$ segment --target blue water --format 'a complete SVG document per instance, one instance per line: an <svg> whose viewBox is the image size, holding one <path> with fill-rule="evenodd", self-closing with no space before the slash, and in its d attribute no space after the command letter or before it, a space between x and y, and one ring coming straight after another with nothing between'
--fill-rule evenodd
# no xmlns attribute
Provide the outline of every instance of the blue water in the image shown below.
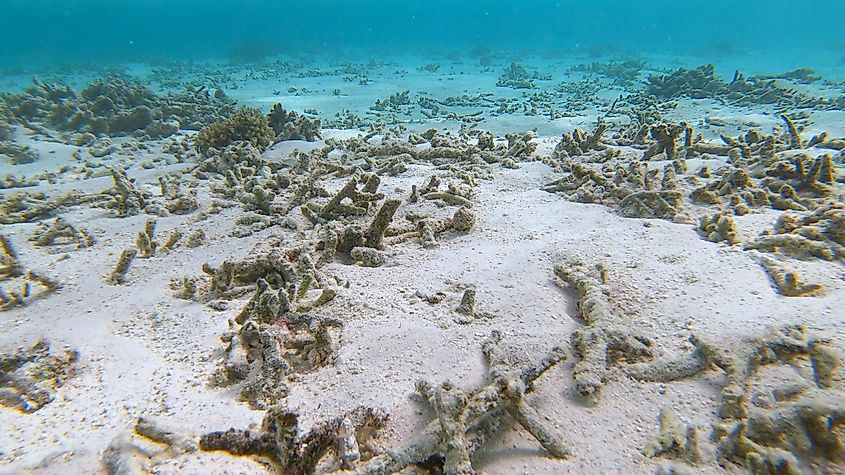
<svg viewBox="0 0 845 475"><path fill-rule="evenodd" d="M841 63L845 54L845 32L843 0L795 1L666 0L594 1L478 1L432 0L423 1L347 0L276 1L260 0L0 0L3 35L0 64L5 68L33 67L64 63L225 59L245 43L273 53L318 53L332 56L363 55L466 53L479 46L544 54L621 52L627 54L699 54L717 59L739 55L758 59L795 58L784 62L783 67L823 67Z"/></svg>

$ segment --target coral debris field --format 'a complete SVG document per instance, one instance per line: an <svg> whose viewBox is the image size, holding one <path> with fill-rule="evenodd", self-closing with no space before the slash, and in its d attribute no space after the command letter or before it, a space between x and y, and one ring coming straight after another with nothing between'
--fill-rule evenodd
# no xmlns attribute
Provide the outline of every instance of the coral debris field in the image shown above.
<svg viewBox="0 0 845 475"><path fill-rule="evenodd" d="M845 334L845 84L808 69L722 77L713 65L666 66L657 60L634 58L501 58L487 55L343 63L304 57L241 65L172 63L95 72L45 71L29 84L11 73L3 77L0 115L0 473L745 473L764 474L835 473L845 470L845 375L841 365Z"/></svg>

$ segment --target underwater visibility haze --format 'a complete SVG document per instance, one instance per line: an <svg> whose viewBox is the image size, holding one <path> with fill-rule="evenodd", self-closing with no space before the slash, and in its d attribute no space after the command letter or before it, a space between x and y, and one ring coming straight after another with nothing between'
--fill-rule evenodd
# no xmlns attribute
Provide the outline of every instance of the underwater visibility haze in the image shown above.
<svg viewBox="0 0 845 475"><path fill-rule="evenodd" d="M845 74L845 29L841 1L539 1L0 0L0 335L0 474L558 474L845 474Z"/></svg>
<svg viewBox="0 0 845 475"><path fill-rule="evenodd" d="M4 0L0 12L6 20L5 37L0 59L4 65L44 65L57 62L167 60L198 60L225 57L232 46L249 42L267 43L286 53L306 52L341 56L350 52L369 55L430 53L444 51L464 52L479 45L538 53L587 52L604 48L636 54L688 54L699 52L777 56L801 52L819 67L842 59L844 46L840 2L816 0L799 4L785 0L761 1L696 0L681 2L666 0L624 1L447 1L325 0L303 1L234 0L132 1L95 0Z"/></svg>

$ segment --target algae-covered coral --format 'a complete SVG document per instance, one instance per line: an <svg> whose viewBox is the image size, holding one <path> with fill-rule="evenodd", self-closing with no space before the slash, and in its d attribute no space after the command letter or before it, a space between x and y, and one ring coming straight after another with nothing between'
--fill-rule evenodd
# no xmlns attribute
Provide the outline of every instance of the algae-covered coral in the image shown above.
<svg viewBox="0 0 845 475"><path fill-rule="evenodd" d="M269 146L274 135L267 118L259 109L241 108L229 118L221 122L216 122L200 130L195 139L196 147L202 154L206 154L212 149L223 149L237 142L247 142L262 151Z"/></svg>

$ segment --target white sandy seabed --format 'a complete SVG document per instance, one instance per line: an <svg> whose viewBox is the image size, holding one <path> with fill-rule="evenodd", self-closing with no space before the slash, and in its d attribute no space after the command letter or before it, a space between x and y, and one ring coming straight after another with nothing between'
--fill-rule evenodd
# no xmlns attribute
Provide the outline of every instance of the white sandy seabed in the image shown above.
<svg viewBox="0 0 845 475"><path fill-rule="evenodd" d="M692 225L623 217L600 205L572 203L541 188L561 176L542 163L532 161L512 170L494 166L494 179L479 182L473 208L479 218L474 232L444 238L434 250L409 242L389 248L387 264L376 269L331 262L321 270L350 284L319 311L345 320L335 364L298 376L285 403L302 416L302 429L361 405L385 410L391 418L378 444L388 449L408 439L434 417L430 407L411 397L416 380L451 381L468 390L484 384L486 373L480 345L493 329L500 330L520 361L536 361L554 346L570 347L570 334L580 326L577 294L556 285L552 266L560 261L604 262L609 271L608 290L614 309L629 316L630 324L652 338L659 355L688 350L687 336L701 333L717 339L741 338L784 323L803 323L814 336L831 339L834 350L845 350L845 272L839 262L795 261L803 276L826 287L822 297L781 297L756 259L740 248L703 240ZM222 334L247 297L220 311L174 297L169 280L199 273L201 264L241 258L270 235L293 232L272 228L245 238L232 238L234 209L189 225L190 215L158 218L158 233L163 236L171 229L201 227L207 235L206 245L133 261L126 285L108 285L105 280L121 250L132 245L146 217L114 218L104 209L77 207L63 216L96 236L95 246L56 255L30 245L33 223L2 226L26 266L43 270L63 284L55 294L0 314L0 347L8 350L46 337L57 350L66 345L79 351L75 372L56 393L56 400L31 415L0 408L0 473L94 473L104 471L101 453L117 435L129 431L139 416L153 416L188 434L259 426L264 413L237 402L237 388L214 388L208 383L223 354ZM670 405L684 422L700 427L706 439L718 407L723 376L717 371L667 384L637 382L612 368L598 404L587 404L575 394L572 370L577 358L571 355L541 377L528 400L560 433L573 455L564 460L553 459L519 426L509 426L480 453L473 467L488 474L533 473L651 473L674 462L643 456L642 449L657 432L660 409ZM200 452L155 460L154 473L261 473L271 469L261 460L215 452ZM715 114L738 130L749 120L749 111L728 110L707 101L686 101L672 113L694 122ZM15 174L70 163L73 146L37 141L19 129L18 140L39 150L42 160L15 170ZM266 85L246 85L231 95L246 104L259 104L279 99L295 107L322 107L330 98L268 95ZM430 167L415 165L402 175L384 178L380 189L390 196L405 197L432 174ZM500 128L532 123L540 128L538 154L549 153L561 131L579 123L550 124L543 117L513 117ZM465 287L478 288L478 308L490 317L463 326L455 322L454 313ZM750 238L773 224L780 212L769 211L737 219L742 236ZM822 113L806 133L823 130L842 137L845 124L842 114ZM111 187L111 179L100 177L81 182L40 187L51 192L78 189L101 191ZM444 91L464 92L467 84L484 84L491 79L443 75ZM744 467L732 464L679 468L694 473L744 473ZM128 169L139 184L152 184L169 169ZM373 102L371 97L346 97L340 108L364 110ZM151 142L147 151L136 152L130 160L140 163L160 154L160 143ZM266 154L280 159L303 142L290 142ZM434 306L415 296L443 291L446 300ZM761 114L753 119L769 131L778 118ZM376 97L413 87L386 83ZM324 138L350 136L350 131L325 130ZM342 179L327 183L329 190L341 187Z"/></svg>

